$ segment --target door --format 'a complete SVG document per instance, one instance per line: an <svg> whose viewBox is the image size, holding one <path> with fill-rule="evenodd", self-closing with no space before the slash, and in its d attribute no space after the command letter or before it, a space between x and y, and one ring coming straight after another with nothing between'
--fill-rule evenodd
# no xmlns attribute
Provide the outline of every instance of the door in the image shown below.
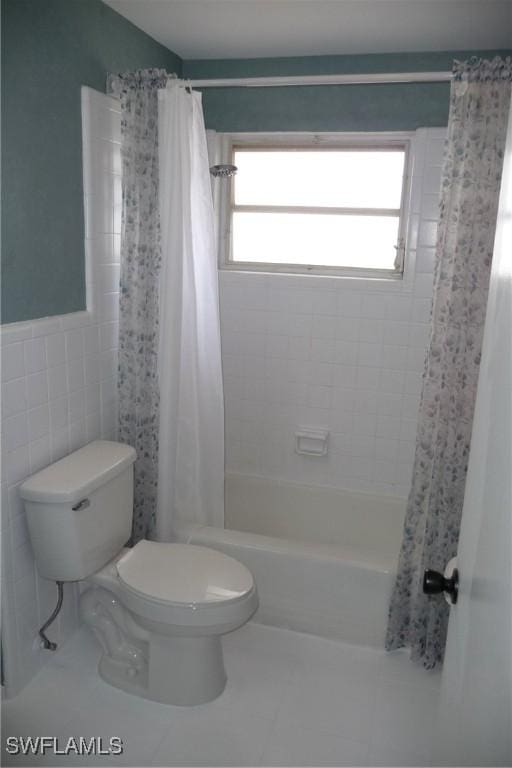
<svg viewBox="0 0 512 768"><path fill-rule="evenodd" d="M458 555L458 565L461 581L458 601L451 611L442 683L438 738L434 748L434 764L456 766L477 765L512 766L512 593L511 570L512 535L512 110L510 116L483 347Z"/></svg>

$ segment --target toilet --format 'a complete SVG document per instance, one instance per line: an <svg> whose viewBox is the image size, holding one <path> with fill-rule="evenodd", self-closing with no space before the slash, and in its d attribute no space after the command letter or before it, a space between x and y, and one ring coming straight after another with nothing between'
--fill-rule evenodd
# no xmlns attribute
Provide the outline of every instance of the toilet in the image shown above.
<svg viewBox="0 0 512 768"><path fill-rule="evenodd" d="M248 621L258 606L257 592L251 572L235 559L213 549L189 544L140 541L132 548L125 547L131 533L133 506L133 466L136 456L133 447L110 441L94 441L30 477L21 485L20 494L24 501L30 537L38 570L42 577L61 582L84 582L80 602L81 617L94 631L103 649L99 667L100 676L113 686L154 701L181 706L190 706L210 701L222 693L226 682L221 641L221 636L238 628Z"/></svg>

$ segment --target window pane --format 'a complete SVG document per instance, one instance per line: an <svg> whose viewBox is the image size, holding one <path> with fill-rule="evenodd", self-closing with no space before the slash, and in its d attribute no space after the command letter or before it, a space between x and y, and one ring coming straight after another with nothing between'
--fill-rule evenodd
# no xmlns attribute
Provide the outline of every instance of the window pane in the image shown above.
<svg viewBox="0 0 512 768"><path fill-rule="evenodd" d="M403 150L384 151L348 150L324 150L254 151L235 151L234 161L239 171L234 178L235 205L267 205L388 208L400 208L405 154Z"/></svg>
<svg viewBox="0 0 512 768"><path fill-rule="evenodd" d="M399 216L355 216L331 214L302 214L233 212L233 260L244 262L261 262L308 265L350 267L393 270L398 236Z"/></svg>

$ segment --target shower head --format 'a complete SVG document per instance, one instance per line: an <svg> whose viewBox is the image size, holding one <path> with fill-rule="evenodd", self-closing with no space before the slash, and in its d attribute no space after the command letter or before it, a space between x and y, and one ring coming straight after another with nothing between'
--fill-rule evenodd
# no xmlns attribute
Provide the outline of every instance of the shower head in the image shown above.
<svg viewBox="0 0 512 768"><path fill-rule="evenodd" d="M209 168L211 175L215 178L229 178L235 175L238 169L235 165L227 164L220 164L213 166Z"/></svg>

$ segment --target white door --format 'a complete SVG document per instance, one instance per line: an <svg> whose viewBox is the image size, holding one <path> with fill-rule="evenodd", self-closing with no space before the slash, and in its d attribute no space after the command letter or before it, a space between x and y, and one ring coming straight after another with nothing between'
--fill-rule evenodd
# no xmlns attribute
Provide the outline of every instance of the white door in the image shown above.
<svg viewBox="0 0 512 768"><path fill-rule="evenodd" d="M509 125L487 314L458 556L460 587L458 603L451 608L447 647L442 679L440 717L437 743L434 747L434 764L458 766L475 765L512 766L512 590L511 569L512 535L512 110Z"/></svg>

